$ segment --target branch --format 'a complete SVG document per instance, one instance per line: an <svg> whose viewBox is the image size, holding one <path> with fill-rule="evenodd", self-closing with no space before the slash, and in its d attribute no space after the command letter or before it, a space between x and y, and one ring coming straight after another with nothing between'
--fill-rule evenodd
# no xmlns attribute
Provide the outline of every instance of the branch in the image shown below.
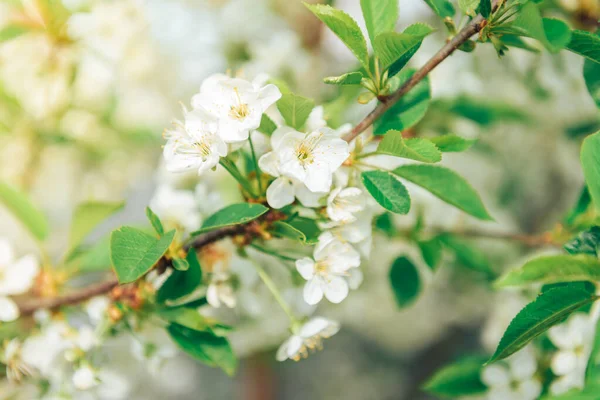
<svg viewBox="0 0 600 400"><path fill-rule="evenodd" d="M519 242L524 245L530 247L540 247L547 246L562 247L563 244L555 240L550 232L538 234L501 233L470 230L446 231L439 230L438 233L448 233L460 236L472 238L493 239L512 241Z"/></svg>
<svg viewBox="0 0 600 400"><path fill-rule="evenodd" d="M485 20L483 16L478 15L454 37L447 43L420 69L394 93L381 99L382 101L361 121L346 135L342 138L347 142L350 142L371 125L407 93L413 88L433 70L438 65L453 53L459 47L466 42L483 28Z"/></svg>

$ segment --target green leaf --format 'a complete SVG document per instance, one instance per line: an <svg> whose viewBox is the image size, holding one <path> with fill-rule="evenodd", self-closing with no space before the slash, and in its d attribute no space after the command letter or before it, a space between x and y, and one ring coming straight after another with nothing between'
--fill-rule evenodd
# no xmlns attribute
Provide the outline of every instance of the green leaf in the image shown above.
<svg viewBox="0 0 600 400"><path fill-rule="evenodd" d="M590 94L594 100L598 108L600 108L600 63L585 59L583 73L586 86Z"/></svg>
<svg viewBox="0 0 600 400"><path fill-rule="evenodd" d="M422 23L418 23L408 27L403 33L391 32L385 32L378 35L375 39L373 43L374 50L381 63L381 68L385 71L392 66L389 76L393 76L400 71L400 70L416 52L420 46L424 38L434 31L430 26ZM411 55L406 58L407 54Z"/></svg>
<svg viewBox="0 0 600 400"><path fill-rule="evenodd" d="M453 363L444 367L435 373L423 386L423 390L434 395L456 399L465 396L471 396L480 394L489 390L480 378L482 366L486 359L479 357L467 357Z"/></svg>
<svg viewBox="0 0 600 400"><path fill-rule="evenodd" d="M393 175L385 171L368 171L361 174L362 181L365 187L377 202L386 209L392 212L400 214L407 214L410 208L410 196L404 185Z"/></svg>
<svg viewBox="0 0 600 400"><path fill-rule="evenodd" d="M460 176L453 171L444 167L431 165L419 164L421 165L407 165L399 167L391 172L397 175L424 188L440 199L460 209L473 216L483 220L493 220L485 208L479 196L473 188Z"/></svg>
<svg viewBox="0 0 600 400"><path fill-rule="evenodd" d="M433 163L441 161L442 156L436 145L427 139L419 138L403 139L402 132L392 130L387 133L379 144L377 150L377 154L384 154L429 163Z"/></svg>
<svg viewBox="0 0 600 400"><path fill-rule="evenodd" d="M13 39L22 35L30 31L28 28L20 25L9 25L0 29L0 43L6 41Z"/></svg>
<svg viewBox="0 0 600 400"><path fill-rule="evenodd" d="M242 224L249 222L265 214L269 209L261 204L245 203L238 203L226 207L216 212L205 220L200 230L192 234L195 235L227 226Z"/></svg>
<svg viewBox="0 0 600 400"><path fill-rule="evenodd" d="M277 128L277 126L273 120L265 114L263 114L261 118L261 121L259 126L257 130L269 136L271 136L273 133Z"/></svg>
<svg viewBox="0 0 600 400"><path fill-rule="evenodd" d="M185 258L190 268L184 271L174 270L157 292L156 298L158 302L162 303L166 301L172 301L189 295L195 291L202 281L202 270L196 253L194 250L190 250Z"/></svg>
<svg viewBox="0 0 600 400"><path fill-rule="evenodd" d="M328 84L339 85L356 85L360 84L363 77L363 74L360 72L351 72L338 76L332 77L328 77L324 78L324 83Z"/></svg>
<svg viewBox="0 0 600 400"><path fill-rule="evenodd" d="M32 235L39 240L43 240L47 237L49 230L47 219L30 201L26 195L4 182L0 182L0 203L4 205L12 214L16 218L20 221L25 228L27 228Z"/></svg>
<svg viewBox="0 0 600 400"><path fill-rule="evenodd" d="M600 242L600 227L594 226L582 232L568 242L563 247L569 254L588 254L597 257L600 255L598 251Z"/></svg>
<svg viewBox="0 0 600 400"><path fill-rule="evenodd" d="M426 113L429 106L431 96L429 79L426 77L390 108L374 125L374 134L383 134L390 130L397 130L401 131L410 128L419 122ZM398 80L395 86L399 87L409 79L414 74L415 70L409 69L405 69L393 78Z"/></svg>
<svg viewBox="0 0 600 400"><path fill-rule="evenodd" d="M146 215L152 226L158 235L160 236L164 235L164 228L160 219L151 209L150 207L146 207Z"/></svg>
<svg viewBox="0 0 600 400"><path fill-rule="evenodd" d="M142 231L135 228L124 226L112 232L110 244L111 254L111 260L118 279L121 284L135 281L149 271L168 249L175 235L175 230L168 232L163 236L158 239Z"/></svg>
<svg viewBox="0 0 600 400"><path fill-rule="evenodd" d="M485 19L489 18L492 13L492 1L490 0L481 0L480 3L479 8L479 12Z"/></svg>
<svg viewBox="0 0 600 400"><path fill-rule="evenodd" d="M75 260L79 272L93 272L110 270L112 265L110 257L110 235L107 235L90 247L85 249L79 248L72 253L70 257L76 256Z"/></svg>
<svg viewBox="0 0 600 400"><path fill-rule="evenodd" d="M546 47L548 46L550 51L557 52L563 49L570 43L572 35L571 31L567 24L563 21L558 19L552 18L543 18L543 25L547 42Z"/></svg>
<svg viewBox="0 0 600 400"><path fill-rule="evenodd" d="M545 256L528 261L522 267L507 272L505 275L495 282L496 287L501 287L518 286L537 283L547 284L563 282L590 281L600 281L600 262L597 257L584 254L575 255L571 255L559 254L561 255Z"/></svg>
<svg viewBox="0 0 600 400"><path fill-rule="evenodd" d="M452 18L455 15L456 11L453 5L450 1L446 0L424 0L429 6L439 17L444 18L448 17Z"/></svg>
<svg viewBox="0 0 600 400"><path fill-rule="evenodd" d="M213 321L199 313L197 309L188 307L178 306L180 307L165 308L159 309L157 312L159 316L169 322L197 331L205 331L212 332Z"/></svg>
<svg viewBox="0 0 600 400"><path fill-rule="evenodd" d="M600 210L600 132L597 132L585 138L582 144L580 157L585 179L590 195L597 210Z"/></svg>
<svg viewBox="0 0 600 400"><path fill-rule="evenodd" d="M186 271L188 270L190 266L188 262L184 259L178 258L176 257L172 259L173 267L175 270L182 271Z"/></svg>
<svg viewBox="0 0 600 400"><path fill-rule="evenodd" d="M292 127L297 130L301 130L307 119L315 104L313 100L291 93L283 94L281 98L277 102L277 107L284 119L287 125Z"/></svg>
<svg viewBox="0 0 600 400"><path fill-rule="evenodd" d="M436 237L423 241L417 241L417 244L421 252L422 258L432 271L435 271L442 257L442 251L443 249L441 241Z"/></svg>
<svg viewBox="0 0 600 400"><path fill-rule="evenodd" d="M172 324L167 328L170 335L177 345L186 353L197 360L212 367L219 367L230 376L234 374L237 367L237 360L227 339L210 332L205 332L193 330L177 324Z"/></svg>
<svg viewBox="0 0 600 400"><path fill-rule="evenodd" d="M448 134L439 136L428 139L435 144L440 151L445 152L461 152L469 149L477 140L466 139L456 135L452 134Z"/></svg>
<svg viewBox="0 0 600 400"><path fill-rule="evenodd" d="M467 15L474 16L477 14L477 10L479 6L480 2L480 0L458 0L458 3L459 7L463 13Z"/></svg>
<svg viewBox="0 0 600 400"><path fill-rule="evenodd" d="M567 49L588 59L597 63L600 63L600 36L586 31L578 30L573 30L571 39L567 46Z"/></svg>
<svg viewBox="0 0 600 400"><path fill-rule="evenodd" d="M305 6L333 31L351 51L356 57L365 69L369 70L369 57L365 39L358 25L354 19L344 12L327 5L315 4L313 5L305 3Z"/></svg>
<svg viewBox="0 0 600 400"><path fill-rule="evenodd" d="M396 301L397 305L401 308L407 307L415 301L421 289L420 275L417 269L409 259L405 257L398 257L393 263L390 270L389 277L391 285Z"/></svg>
<svg viewBox="0 0 600 400"><path fill-rule="evenodd" d="M89 235L96 226L109 217L122 209L124 206L124 202L114 202L110 203L98 202L89 202L78 205L74 213L70 231L69 242L69 248L72 250L79 246L84 239Z"/></svg>
<svg viewBox="0 0 600 400"><path fill-rule="evenodd" d="M577 286L565 285L550 289L542 293L531 303L524 307L510 323L501 340L494 354L488 363L503 359L513 354L525 346L532 340L546 331L551 327L563 321L573 312L597 299L595 295Z"/></svg>
<svg viewBox="0 0 600 400"><path fill-rule="evenodd" d="M367 30L372 44L374 43L376 37L383 32L393 31L398 17L398 0L361 0L360 3Z"/></svg>
<svg viewBox="0 0 600 400"><path fill-rule="evenodd" d="M492 270L486 255L462 239L450 234L443 234L438 236L438 240L447 248L453 251L457 261L465 267L479 272L483 272L490 276L494 273Z"/></svg>
<svg viewBox="0 0 600 400"><path fill-rule="evenodd" d="M305 244L314 244L318 242L318 237L321 232L318 227L316 221L306 218L297 217L290 221L277 221L273 223L273 232L276 236L299 241Z"/></svg>
<svg viewBox="0 0 600 400"><path fill-rule="evenodd" d="M375 222L375 228L379 230L387 236L390 237L394 237L398 235L398 230L395 225L393 219L393 214L388 212L384 212L384 213L376 217Z"/></svg>

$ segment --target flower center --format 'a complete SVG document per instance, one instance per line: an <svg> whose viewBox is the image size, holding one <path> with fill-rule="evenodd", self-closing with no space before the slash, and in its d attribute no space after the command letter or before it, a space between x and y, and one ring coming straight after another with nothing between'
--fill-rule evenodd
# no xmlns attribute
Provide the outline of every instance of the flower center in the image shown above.
<svg viewBox="0 0 600 400"><path fill-rule="evenodd" d="M322 134L316 135L301 141L296 148L296 155L301 164L305 165L310 164L314 161L314 151L318 143L322 136Z"/></svg>
<svg viewBox="0 0 600 400"><path fill-rule="evenodd" d="M247 104L243 103L240 96L237 88L234 88L237 100L237 105L230 106L229 116L234 119L242 121L250 114L250 110Z"/></svg>
<svg viewBox="0 0 600 400"><path fill-rule="evenodd" d="M211 151L209 144L205 141L201 142L195 142L194 145L195 147L200 153L203 157L206 157L210 155Z"/></svg>
<svg viewBox="0 0 600 400"><path fill-rule="evenodd" d="M314 270L315 268L315 273L322 276L328 275L328 264L324 262L317 262L315 265Z"/></svg>

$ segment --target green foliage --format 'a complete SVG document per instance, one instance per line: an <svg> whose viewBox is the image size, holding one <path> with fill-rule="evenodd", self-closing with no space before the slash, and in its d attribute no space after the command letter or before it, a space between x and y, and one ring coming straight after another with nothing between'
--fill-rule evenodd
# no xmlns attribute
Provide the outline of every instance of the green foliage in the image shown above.
<svg viewBox="0 0 600 400"><path fill-rule="evenodd" d="M423 389L427 392L437 396L447 397L453 399L465 396L471 396L481 394L488 390L480 378L482 366L486 359L479 357L468 357L459 360L451 364L444 367L438 371L424 384Z"/></svg>
<svg viewBox="0 0 600 400"><path fill-rule="evenodd" d="M168 249L175 235L175 230L168 232L160 238L156 238L142 231L135 228L124 226L112 232L110 242L111 260L118 279L121 284L135 281L149 271Z"/></svg>
<svg viewBox="0 0 600 400"><path fill-rule="evenodd" d="M482 272L489 276L493 275L493 272L485 254L462 239L450 234L440 234L437 238L445 247L453 252L457 261L463 266L478 272Z"/></svg>
<svg viewBox="0 0 600 400"><path fill-rule="evenodd" d="M429 6L439 17L444 18L448 17L453 18L456 12L453 4L448 0L424 0Z"/></svg>
<svg viewBox="0 0 600 400"><path fill-rule="evenodd" d="M361 174L362 181L366 189L381 206L392 212L400 214L407 214L410 208L410 197L406 188L395 176L388 172L384 171L368 171Z"/></svg>
<svg viewBox="0 0 600 400"><path fill-rule="evenodd" d="M458 0L458 3L459 7L464 14L472 16L476 16L477 10L480 4L480 0ZM484 3L486 2L485 0Z"/></svg>
<svg viewBox="0 0 600 400"><path fill-rule="evenodd" d="M392 171L396 175L416 184L424 188L442 200L456 207L477 218L484 220L493 220L485 208L479 196L473 188L461 177L451 170L441 166L427 165L423 164L421 165L407 165L399 167Z"/></svg>
<svg viewBox="0 0 600 400"><path fill-rule="evenodd" d="M188 270L190 266L188 262L184 259L179 258L175 256L172 260L173 268L176 270L180 271L184 271Z"/></svg>
<svg viewBox="0 0 600 400"><path fill-rule="evenodd" d="M365 69L369 70L369 59L367 47L365 39L358 25L354 19L344 12L327 5L317 4L313 5L305 3L306 7L312 12L335 33L356 57Z"/></svg>
<svg viewBox="0 0 600 400"><path fill-rule="evenodd" d="M401 131L410 128L420 121L424 116L429 106L431 96L430 91L430 84L428 78L425 78L390 108L374 125L374 134L383 134L390 130L397 130ZM409 79L415 72L415 70L409 69L405 69L394 77L395 83L391 90L394 91Z"/></svg>
<svg viewBox="0 0 600 400"><path fill-rule="evenodd" d="M328 84L339 85L356 85L360 84L363 78L363 74L360 72L351 72L335 77L328 77L324 78L324 83Z"/></svg>
<svg viewBox="0 0 600 400"><path fill-rule="evenodd" d="M394 224L393 218L393 214L388 212L384 212L384 213L376 217L375 222L375 228L377 229L389 237L394 237L398 235L398 231Z"/></svg>
<svg viewBox="0 0 600 400"><path fill-rule="evenodd" d="M422 258L432 271L436 270L438 265L441 260L443 254L443 250L442 241L437 237L433 237L433 238L426 240L416 242L421 252Z"/></svg>
<svg viewBox="0 0 600 400"><path fill-rule="evenodd" d="M0 182L0 203L4 205L21 224L38 240L43 240L47 237L49 230L48 222L44 214L33 205L25 194L4 182Z"/></svg>
<svg viewBox="0 0 600 400"><path fill-rule="evenodd" d="M172 324L167 328L171 337L178 346L186 353L195 359L207 365L220 368L231 377L234 374L237 367L237 361L228 340L211 332L194 330L178 324Z"/></svg>
<svg viewBox="0 0 600 400"><path fill-rule="evenodd" d="M562 254L536 258L525 263L522 267L508 272L494 284L498 287L518 286L536 283L548 284L562 282L589 281L600 281L600 262L597 257L584 254L572 255L566 255Z"/></svg>
<svg viewBox="0 0 600 400"><path fill-rule="evenodd" d="M259 126L257 130L269 136L271 136L273 133L277 128L277 126L273 120L265 114L263 114L261 118L261 121Z"/></svg>
<svg viewBox="0 0 600 400"><path fill-rule="evenodd" d="M410 25L403 33L391 32L380 33L376 38L373 43L375 54L381 62L381 68L384 70L390 69L389 77L393 76L400 71L419 48L424 38L434 31L432 27L422 23Z"/></svg>
<svg viewBox="0 0 600 400"><path fill-rule="evenodd" d="M277 102L277 107L284 119L287 125L292 127L297 130L301 130L315 105L314 100L290 93L283 94Z"/></svg>
<svg viewBox="0 0 600 400"><path fill-rule="evenodd" d="M384 32L393 31L398 17L398 0L361 0L360 3L367 30L372 44L375 42L375 38L380 34Z"/></svg>
<svg viewBox="0 0 600 400"><path fill-rule="evenodd" d="M265 214L269 209L261 204L245 203L238 203L226 207L216 212L205 220L200 230L193 233L195 235L223 227L247 223Z"/></svg>
<svg viewBox="0 0 600 400"><path fill-rule="evenodd" d="M492 1L490 0L480 0L479 9L479 13L485 18L489 18L492 13Z"/></svg>
<svg viewBox="0 0 600 400"><path fill-rule="evenodd" d="M582 307L591 303L597 299L595 295L575 284L567 284L555 287L543 292L531 303L524 307L510 323L501 340L494 354L488 363L503 359L513 354L525 346L531 341L546 331L551 327L562 322L572 313Z"/></svg>
<svg viewBox="0 0 600 400"><path fill-rule="evenodd" d="M288 221L277 221L273 223L273 234L282 238L286 238L298 241L304 244L313 244L317 243L319 234L321 233L316 222L314 220L307 218L297 217Z"/></svg>
<svg viewBox="0 0 600 400"><path fill-rule="evenodd" d="M79 246L82 242L96 226L110 216L121 210L124 206L123 202L112 203L94 202L89 202L78 205L74 213L69 238L69 248L72 250Z"/></svg>
<svg viewBox="0 0 600 400"><path fill-rule="evenodd" d="M162 222L161 222L159 217L149 208L151 207L146 207L146 215L156 233L160 236L164 235L164 228Z"/></svg>
<svg viewBox="0 0 600 400"><path fill-rule="evenodd" d="M377 154L383 154L405 158L428 163L433 163L441 161L442 155L434 143L427 139L420 138L404 139L401 132L392 130L387 133L379 144L377 150Z"/></svg>
<svg viewBox="0 0 600 400"><path fill-rule="evenodd" d="M91 246L86 248L79 247L69 254L67 261L70 265L73 262L79 272L93 272L110 270L112 263L110 257L110 235L107 235Z"/></svg>
<svg viewBox="0 0 600 400"><path fill-rule="evenodd" d="M451 100L437 100L432 104L436 109L440 109L460 117L468 119L482 126L488 126L497 123L517 122L522 123L529 121L529 117L524 111L509 104L497 101L491 101L488 99L478 99L464 96L460 96Z"/></svg>
<svg viewBox="0 0 600 400"><path fill-rule="evenodd" d="M448 134L440 136L429 138L429 140L434 143L439 150L443 152L461 152L469 149L477 140L466 139L456 135L452 134Z"/></svg>
<svg viewBox="0 0 600 400"><path fill-rule="evenodd" d="M197 287L202 283L202 269L195 251L192 250L187 253L186 260L189 266L188 270L174 270L157 292L156 298L158 302L172 301L189 295L194 292Z"/></svg>
<svg viewBox="0 0 600 400"><path fill-rule="evenodd" d="M600 63L585 59L583 73L586 86L597 106L600 108Z"/></svg>
<svg viewBox="0 0 600 400"><path fill-rule="evenodd" d="M396 300L397 305L401 308L407 307L415 301L421 289L421 284L419 272L413 263L407 257L398 257L392 264L389 274L390 283Z"/></svg>
<svg viewBox="0 0 600 400"><path fill-rule="evenodd" d="M587 136L583 142L580 155L583 171L590 195L597 210L600 210L600 132L595 132L597 133Z"/></svg>
<svg viewBox="0 0 600 400"><path fill-rule="evenodd" d="M600 254L598 253L600 241L600 227L594 226L579 233L576 237L572 239L563 246L566 251L571 254L586 254L598 257Z"/></svg>
<svg viewBox="0 0 600 400"><path fill-rule="evenodd" d="M578 30L573 30L571 39L569 43L566 47L567 49L588 59L597 63L600 63L600 36L586 31Z"/></svg>

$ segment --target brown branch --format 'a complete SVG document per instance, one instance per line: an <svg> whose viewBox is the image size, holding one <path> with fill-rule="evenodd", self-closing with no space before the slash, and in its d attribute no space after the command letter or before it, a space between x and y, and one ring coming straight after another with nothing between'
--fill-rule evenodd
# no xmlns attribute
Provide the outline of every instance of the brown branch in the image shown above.
<svg viewBox="0 0 600 400"><path fill-rule="evenodd" d="M381 99L376 108L372 111L347 134L342 138L349 143L370 126L398 101L422 80L439 64L453 53L456 49L469 40L472 36L480 31L485 25L485 20L483 16L478 15L454 37L446 44L420 69L416 72L394 93Z"/></svg>
<svg viewBox="0 0 600 400"><path fill-rule="evenodd" d="M526 234L514 233L490 232L471 230L457 230L459 231L446 232L440 231L437 233L448 233L460 236L472 238L491 239L503 240L519 242L524 245L530 247L541 247L545 246L562 247L563 244L555 240L550 232L539 234Z"/></svg>

